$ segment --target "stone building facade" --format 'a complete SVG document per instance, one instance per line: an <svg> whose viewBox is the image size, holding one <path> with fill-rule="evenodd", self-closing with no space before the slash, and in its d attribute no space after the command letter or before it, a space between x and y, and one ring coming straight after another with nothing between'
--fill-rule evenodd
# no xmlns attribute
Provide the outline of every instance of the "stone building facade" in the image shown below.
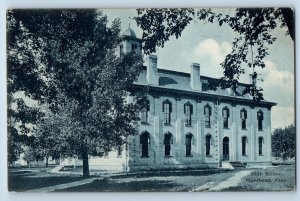
<svg viewBox="0 0 300 201"><path fill-rule="evenodd" d="M251 165L271 164L271 108L275 103L264 100L254 104L250 95L241 95L246 84L240 84L236 90L228 89L224 90L220 89L212 90L208 89L208 82L214 78L201 76L201 66L194 62L190 67L190 74L157 68L157 56L149 55L146 59L146 64L135 85L136 91L148 89L148 106L140 113L141 121L137 127L139 134L128 138L128 145L126 166L128 170L157 169L190 168L221 167L223 161L239 162ZM129 47L134 43L139 41L130 27L125 33L124 46ZM130 96L127 101L133 101L134 97ZM124 51L135 50L129 48Z"/></svg>
<svg viewBox="0 0 300 201"><path fill-rule="evenodd" d="M89 157L90 169L98 169L122 171L134 171L154 169L199 168L221 167L226 162L238 162L250 165L266 165L271 164L271 108L275 103L264 100L254 104L250 95L241 95L246 84L241 83L235 91L231 89L221 90L223 89L210 90L207 84L215 78L201 76L201 67L197 62L190 65L190 74L157 68L157 55L150 55L145 58L146 64L134 85L137 93L143 90L148 90L148 104L140 113L141 120L137 126L138 135L129 136L127 144L117 150L108 153L103 157ZM128 28L123 35L123 40L118 49L118 55L131 51L142 54L141 43L132 29ZM82 161L72 159L64 161L64 165L80 165ZM134 101L134 95L128 97L128 102Z"/></svg>

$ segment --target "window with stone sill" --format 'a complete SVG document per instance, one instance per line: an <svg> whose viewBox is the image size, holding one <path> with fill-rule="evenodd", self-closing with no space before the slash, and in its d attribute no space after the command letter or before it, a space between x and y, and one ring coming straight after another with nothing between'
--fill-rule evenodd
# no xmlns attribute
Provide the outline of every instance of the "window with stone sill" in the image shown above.
<svg viewBox="0 0 300 201"><path fill-rule="evenodd" d="M167 125L171 123L171 117L172 109L172 105L170 101L169 100L165 100L163 103L164 120L164 124Z"/></svg>
<svg viewBox="0 0 300 201"><path fill-rule="evenodd" d="M143 124L147 124L148 122L148 110L145 108L144 107L141 111L141 123Z"/></svg>
<svg viewBox="0 0 300 201"><path fill-rule="evenodd" d="M146 100L144 104L143 102L144 106L141 110L141 123L144 124L148 124L148 114L150 110L150 104L149 100Z"/></svg>
<svg viewBox="0 0 300 201"><path fill-rule="evenodd" d="M263 130L263 113L261 110L257 112L257 116L258 126L258 130L261 131Z"/></svg>
<svg viewBox="0 0 300 201"><path fill-rule="evenodd" d="M248 129L247 128L247 124L246 126L247 120L246 122L247 118L247 110L246 110L243 108L240 112L241 124L241 128L244 130Z"/></svg>
<svg viewBox="0 0 300 201"><path fill-rule="evenodd" d="M228 124L229 114L229 109L226 107L225 106L222 110L223 124L223 128L228 128Z"/></svg>
<svg viewBox="0 0 300 201"><path fill-rule="evenodd" d="M192 104L188 102L189 103L185 103L184 105L184 109L185 119L186 126L190 126L192 124L192 120L193 108Z"/></svg>
<svg viewBox="0 0 300 201"><path fill-rule="evenodd" d="M205 122L205 127L210 128L211 124L211 118L210 120L211 112L211 108L208 103L207 106L206 104L204 108Z"/></svg>

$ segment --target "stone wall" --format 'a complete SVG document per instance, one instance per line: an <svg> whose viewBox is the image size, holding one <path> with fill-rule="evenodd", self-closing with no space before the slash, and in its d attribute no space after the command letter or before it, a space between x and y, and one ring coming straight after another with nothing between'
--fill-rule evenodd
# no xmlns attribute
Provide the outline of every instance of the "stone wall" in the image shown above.
<svg viewBox="0 0 300 201"><path fill-rule="evenodd" d="M254 163L271 163L271 138L270 111L266 108L252 108L248 106L238 105L234 105L226 103L219 103L207 101L198 101L186 99L176 99L172 97L161 97L155 98L152 96L148 96L150 103L150 110L148 114L148 124L139 124L137 128L140 134L146 131L150 133L149 157L145 158L141 158L142 148L139 136L131 136L129 139L129 158L128 165L130 170L151 169L188 168L218 167L223 157L222 153L223 145L223 137L229 137L229 161L239 161L251 164ZM163 121L163 114L162 105L164 100L169 100L172 104L172 108L171 121L170 125L165 125ZM164 134L168 132L172 133L173 137L173 143L171 146L171 157L164 157ZM192 124L189 126L185 125L184 104L188 102L193 105ZM185 135L189 133L193 134L192 156L187 157L185 154ZM211 124L211 128L205 126L204 106L208 103L212 109ZM223 128L222 108L226 106L229 110L229 124L228 128ZM211 152L210 156L206 156L205 151L205 135L211 134ZM246 130L241 128L240 110L244 108L247 110ZM257 120L257 113L260 109L264 114L263 127L262 131L258 131ZM263 137L263 154L259 157L258 150L258 137ZM242 157L242 136L246 136L248 140L246 146L246 155Z"/></svg>

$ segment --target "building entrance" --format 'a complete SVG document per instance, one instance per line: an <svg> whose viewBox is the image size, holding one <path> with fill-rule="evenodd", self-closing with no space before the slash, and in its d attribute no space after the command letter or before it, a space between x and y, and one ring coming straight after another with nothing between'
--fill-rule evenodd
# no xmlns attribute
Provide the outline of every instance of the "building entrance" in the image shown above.
<svg viewBox="0 0 300 201"><path fill-rule="evenodd" d="M229 139L228 137L224 137L223 140L223 159L224 161L228 161L229 159Z"/></svg>

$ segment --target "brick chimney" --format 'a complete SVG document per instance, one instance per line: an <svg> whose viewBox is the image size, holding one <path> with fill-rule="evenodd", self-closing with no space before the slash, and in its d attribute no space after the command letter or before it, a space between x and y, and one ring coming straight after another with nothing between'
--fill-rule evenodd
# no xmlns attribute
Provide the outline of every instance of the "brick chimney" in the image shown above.
<svg viewBox="0 0 300 201"><path fill-rule="evenodd" d="M200 79L200 64L196 63L194 63L191 65L190 80L190 85L193 90L196 90L201 91L202 89L202 85Z"/></svg>
<svg viewBox="0 0 300 201"><path fill-rule="evenodd" d="M158 56L150 54L152 55L150 55L146 57L147 73L146 77L148 84L153 85L158 85L158 81L157 64L157 57Z"/></svg>

